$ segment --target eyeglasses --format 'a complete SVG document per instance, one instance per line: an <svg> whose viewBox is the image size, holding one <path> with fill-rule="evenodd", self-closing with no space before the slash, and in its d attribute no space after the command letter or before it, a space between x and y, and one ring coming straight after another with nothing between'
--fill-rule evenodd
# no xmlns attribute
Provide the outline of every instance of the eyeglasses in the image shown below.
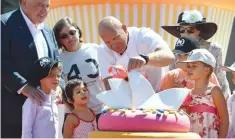
<svg viewBox="0 0 235 139"><path fill-rule="evenodd" d="M192 27L185 28L183 27L179 27L179 29L178 29L180 33L185 33L186 30L187 32L187 33L191 34L195 32L195 29Z"/></svg>
<svg viewBox="0 0 235 139"><path fill-rule="evenodd" d="M66 39L71 36L74 36L75 35L77 31L75 30L71 30L67 33L69 34L63 33L64 34L60 35L60 39Z"/></svg>

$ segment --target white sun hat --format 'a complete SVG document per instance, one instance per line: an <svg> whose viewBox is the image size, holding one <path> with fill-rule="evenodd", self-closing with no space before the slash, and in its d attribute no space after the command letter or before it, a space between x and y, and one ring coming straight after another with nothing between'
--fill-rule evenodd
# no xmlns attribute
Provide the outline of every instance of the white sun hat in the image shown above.
<svg viewBox="0 0 235 139"><path fill-rule="evenodd" d="M210 67L215 68L216 62L215 58L214 57L208 50L204 49L196 49L194 50L193 50L191 54L187 59L187 60L179 62L179 63L183 63L198 62L202 62L206 64L212 66Z"/></svg>
<svg viewBox="0 0 235 139"><path fill-rule="evenodd" d="M235 61L230 67L226 66L223 66L222 69L229 72L235 72Z"/></svg>

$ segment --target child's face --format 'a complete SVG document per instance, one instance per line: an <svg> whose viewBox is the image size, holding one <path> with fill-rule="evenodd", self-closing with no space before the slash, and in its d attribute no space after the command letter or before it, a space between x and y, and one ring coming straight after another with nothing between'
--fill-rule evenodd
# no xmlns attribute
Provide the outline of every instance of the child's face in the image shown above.
<svg viewBox="0 0 235 139"><path fill-rule="evenodd" d="M61 69L59 68L53 68L50 73L46 78L44 78L40 81L42 86L44 86L46 88L56 90L57 86L58 87L61 75Z"/></svg>
<svg viewBox="0 0 235 139"><path fill-rule="evenodd" d="M210 72L210 68L205 65L204 63L200 62L189 62L191 63L187 63L187 70L186 70L188 74L188 78L191 80L196 80L202 77L207 77Z"/></svg>
<svg viewBox="0 0 235 139"><path fill-rule="evenodd" d="M73 90L73 94L74 104L81 105L87 104L89 100L87 88L83 85L85 84L81 84L80 86L76 86Z"/></svg>
<svg viewBox="0 0 235 139"><path fill-rule="evenodd" d="M235 85L235 71L233 72L232 73L232 80Z"/></svg>

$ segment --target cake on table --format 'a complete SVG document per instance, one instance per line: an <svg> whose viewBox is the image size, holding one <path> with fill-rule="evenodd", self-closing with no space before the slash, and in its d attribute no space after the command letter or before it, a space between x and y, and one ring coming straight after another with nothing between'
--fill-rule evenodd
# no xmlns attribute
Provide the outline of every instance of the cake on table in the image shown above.
<svg viewBox="0 0 235 139"><path fill-rule="evenodd" d="M89 137L92 138L201 138L198 134L189 132L190 126L190 121L188 115L182 110L178 110L188 95L189 91L188 89L180 88L176 88L170 89L157 93L155 93L152 87L146 78L140 73L135 71L131 71L124 77L122 73L121 78L113 78L109 79L111 90L103 92L97 95L97 98L107 106L103 111L103 113L100 117L98 123L99 127L99 131L90 132ZM110 68L117 68L115 71L121 70L119 68L115 67ZM118 77L117 75L114 76Z"/></svg>

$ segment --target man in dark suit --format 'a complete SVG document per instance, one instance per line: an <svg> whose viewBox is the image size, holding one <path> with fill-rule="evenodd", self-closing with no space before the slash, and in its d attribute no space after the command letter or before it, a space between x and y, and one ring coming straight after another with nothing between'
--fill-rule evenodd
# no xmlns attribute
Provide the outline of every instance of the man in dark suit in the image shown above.
<svg viewBox="0 0 235 139"><path fill-rule="evenodd" d="M24 102L27 97L39 105L42 104L44 99L41 94L37 89L30 85L30 71L32 65L34 61L42 57L47 56L54 59L58 59L58 51L56 41L53 32L48 27L43 24L43 22L47 15L49 10L50 0L20 0L20 9L1 15L1 19L2 59L1 101L1 113L2 117L1 122L1 138L14 138L12 137L21 138L22 118L22 106Z"/></svg>

